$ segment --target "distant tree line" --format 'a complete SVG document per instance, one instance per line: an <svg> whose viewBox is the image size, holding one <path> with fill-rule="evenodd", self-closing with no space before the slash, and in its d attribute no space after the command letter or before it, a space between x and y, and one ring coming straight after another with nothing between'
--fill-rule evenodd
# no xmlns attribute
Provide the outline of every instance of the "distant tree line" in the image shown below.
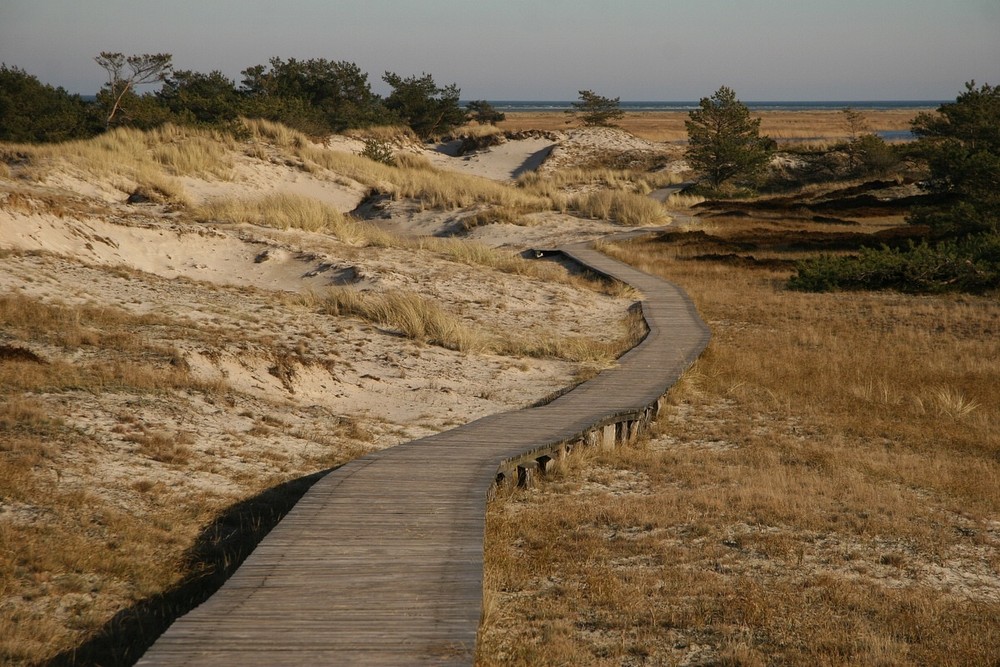
<svg viewBox="0 0 1000 667"><path fill-rule="evenodd" d="M126 126L146 129L169 123L226 127L240 117L265 118L316 136L377 125L405 124L423 139L444 135L471 118L491 123L504 118L485 101L476 101L467 108L460 106L458 85L439 86L430 74L404 77L388 71L381 77L392 89L385 98L373 92L367 76L355 63L318 58L305 60L276 58L243 70L239 85L218 70L207 73L173 69L171 54L124 55L105 51L94 59L109 77L93 102L42 82L18 67L0 65L0 140L12 142L48 142L89 137L111 128ZM156 91L140 90L140 86L160 85Z"/></svg>

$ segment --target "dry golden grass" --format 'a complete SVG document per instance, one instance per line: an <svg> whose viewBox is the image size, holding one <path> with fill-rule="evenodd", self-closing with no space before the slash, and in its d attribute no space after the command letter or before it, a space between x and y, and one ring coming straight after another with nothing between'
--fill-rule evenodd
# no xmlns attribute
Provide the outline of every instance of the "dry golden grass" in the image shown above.
<svg viewBox="0 0 1000 667"><path fill-rule="evenodd" d="M634 193L601 189L597 191L575 197L571 202L570 207L585 216L596 219L613 221L626 226L649 226L665 224L670 220L664 207L658 202L646 196Z"/></svg>
<svg viewBox="0 0 1000 667"><path fill-rule="evenodd" d="M195 502L159 504L152 495L135 500L132 512L110 505L75 484L63 484L61 460L68 456L91 457L98 446L92 433L67 426L38 396L76 392L98 393L115 392L155 395L174 390L219 393L225 387L193 378L172 350L149 343L137 330L162 325L160 318L131 316L110 308L55 306L17 295L0 296L0 327L10 339L30 342L0 347L0 486L8 520L0 523L0 579L4 598L19 603L0 606L0 663L9 664L34 663L71 644L114 612L115 600L142 598L169 587L183 570L180 547L191 539L197 523L207 521L207 509ZM185 441L152 435L137 441L140 455L176 463L185 455Z"/></svg>
<svg viewBox="0 0 1000 667"><path fill-rule="evenodd" d="M453 134L463 137L478 138L493 136L503 133L503 129L495 125L487 124L480 124L472 122L457 129Z"/></svg>
<svg viewBox="0 0 1000 667"><path fill-rule="evenodd" d="M841 110L818 111L767 111L755 113L762 119L761 132L777 139L793 139L797 140L813 138L844 139L848 134ZM684 123L689 117L687 112L679 111L645 112L628 112L616 125L640 138L658 142L677 142L686 141L687 135ZM515 131L534 129L543 130L559 130L581 126L580 122L560 112L507 112L505 120L497 125L500 129ZM862 114L872 131L885 131L908 130L915 114L929 109L864 110Z"/></svg>
<svg viewBox="0 0 1000 667"><path fill-rule="evenodd" d="M0 295L0 500L0 665L42 665L62 651L79 650L118 614L131 634L111 634L119 643L100 653L100 660L82 656L65 664L126 664L133 641L141 645L151 621L204 588L204 579L226 563L206 561L197 549L229 559L235 554L205 537L206 529L235 502L281 483L358 456L355 440L371 438L351 419L317 425L305 433L278 435L283 422L261 414L260 429L212 436L194 430L199 404L226 411L247 397L234 395L222 380L205 380L191 372L185 357L170 344L182 340L209 354L220 346L244 345L260 335L238 327L224 339L220 327L157 315L137 316L116 308L58 304L11 293ZM317 443L291 460L286 451L254 450L249 441L279 438ZM140 628L125 610L134 604L161 605L157 613L137 616L147 624ZM208 475L211 485L179 482ZM260 522L270 506L245 519ZM274 358L289 355L271 342ZM245 535L249 525L226 531Z"/></svg>
<svg viewBox="0 0 1000 667"><path fill-rule="evenodd" d="M32 341L34 346L49 347L63 351L78 351L75 362L62 359L46 360L44 352L23 348L38 359L24 355L0 354L0 393L82 390L95 392L108 391L163 391L175 389L215 392L223 388L219 383L201 381L190 374L175 350L151 343L134 332L138 327L163 326L164 320L155 316L135 316L113 308L81 306L73 307L44 304L36 300L14 294L0 295L0 323L8 334Z"/></svg>
<svg viewBox="0 0 1000 667"><path fill-rule="evenodd" d="M599 188L643 194L647 194L655 189L681 182L684 177L675 173L663 171L655 172L601 168L565 168L544 173L537 172L528 172L519 177L517 182L520 187L530 192L545 196L568 191Z"/></svg>
<svg viewBox="0 0 1000 667"><path fill-rule="evenodd" d="M1000 306L994 297L919 297L890 294L799 294L782 289L786 273L687 259L666 243L618 245L614 254L684 285L713 329L712 345L670 395L671 403L651 443L592 457L542 488L490 507L487 543L487 618L481 633L479 664L955 665L994 664L1000 659L1000 467L1000 337ZM724 236L733 229L720 221L713 232Z"/></svg>
<svg viewBox="0 0 1000 667"><path fill-rule="evenodd" d="M518 332L493 330L468 324L433 301L412 292L398 290L383 293L360 291L348 288L328 289L319 299L317 305L320 311L333 316L351 315L387 327L411 339L463 352L487 352L517 357L546 357L605 365L635 345L645 334L645 322L638 313L630 313L620 324L621 334L614 340L606 342L582 336L568 337L554 335L525 337ZM315 297L305 297L305 302L311 304Z"/></svg>
<svg viewBox="0 0 1000 667"><path fill-rule="evenodd" d="M7 145L2 150L17 155L28 163L19 173L39 182L54 174L65 173L93 182L107 182L124 193L141 194L153 201L188 207L192 203L177 176L190 176L226 180L233 179L233 152L238 145L230 135L217 131L166 125L153 130L144 131L127 128L119 128L90 139L48 145Z"/></svg>
<svg viewBox="0 0 1000 667"><path fill-rule="evenodd" d="M372 226L346 216L331 206L309 197L288 193L278 193L251 200L233 199L218 199L207 203L194 211L194 219L204 222L245 224L282 229L292 229L329 234L346 243L353 244L383 245L387 243L385 233Z"/></svg>
<svg viewBox="0 0 1000 667"><path fill-rule="evenodd" d="M460 351L482 350L487 344L483 335L470 329L458 318L446 312L437 304L412 292L396 291L381 293L364 292L347 288L328 290L321 302L321 311L334 316L349 315L357 316L374 323L391 327L403 335L413 339Z"/></svg>
<svg viewBox="0 0 1000 667"><path fill-rule="evenodd" d="M385 142L398 145L411 144L420 144L420 140L414 132L407 126L387 125L389 126L376 126L359 129L352 129L345 132L345 136L362 139L374 139Z"/></svg>
<svg viewBox="0 0 1000 667"><path fill-rule="evenodd" d="M435 169L428 161L418 156L399 153L395 158L402 166L390 166L346 152L327 150L311 143L305 136L273 123L259 120L247 120L246 124L253 136L289 150L313 170L325 170L341 178L347 178L400 198L412 198L433 209L450 209L467 207L477 204L498 205L528 211L546 210L552 207L552 202L542 197L532 195L485 178Z"/></svg>

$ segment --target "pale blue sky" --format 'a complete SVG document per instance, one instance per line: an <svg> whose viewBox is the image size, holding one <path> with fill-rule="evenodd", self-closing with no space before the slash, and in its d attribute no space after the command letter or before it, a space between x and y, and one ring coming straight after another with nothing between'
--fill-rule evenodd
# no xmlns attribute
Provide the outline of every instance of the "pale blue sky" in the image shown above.
<svg viewBox="0 0 1000 667"><path fill-rule="evenodd" d="M403 75L431 73L439 85L458 83L464 99L575 99L582 88L625 100L691 100L712 94L721 84L733 87L742 100L832 100L953 99L969 79L1000 85L1000 0L419 0L0 0L0 61L26 70L43 81L85 94L96 93L105 78L92 58L101 51L173 54L176 68L207 72L217 68L239 83L241 70L275 56L352 61L367 73L376 93L388 92L380 77L387 70Z"/></svg>

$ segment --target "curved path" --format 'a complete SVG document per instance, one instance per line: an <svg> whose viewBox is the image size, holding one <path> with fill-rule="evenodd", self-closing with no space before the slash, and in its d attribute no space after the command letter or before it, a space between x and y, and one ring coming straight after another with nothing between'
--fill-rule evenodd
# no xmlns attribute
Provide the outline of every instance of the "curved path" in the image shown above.
<svg viewBox="0 0 1000 667"><path fill-rule="evenodd" d="M175 622L137 664L141 665L472 665L481 611L484 525L487 499L497 483L530 482L531 476L574 446L587 444L608 446L632 437L656 414L662 396L704 349L710 334L686 296L675 286L616 261L581 244L559 251L596 271L631 284L644 294L642 306L650 331L645 340L622 357L617 365L544 406L486 417L456 429L367 455L334 471L315 484L213 597Z"/></svg>

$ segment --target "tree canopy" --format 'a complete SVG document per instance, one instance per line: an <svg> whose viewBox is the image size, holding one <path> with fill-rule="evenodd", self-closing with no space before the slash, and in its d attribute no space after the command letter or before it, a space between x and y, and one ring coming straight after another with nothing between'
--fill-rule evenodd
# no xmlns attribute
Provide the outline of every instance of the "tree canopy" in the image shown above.
<svg viewBox="0 0 1000 667"><path fill-rule="evenodd" d="M392 92L385 100L386 108L404 122L421 138L426 139L444 134L465 123L467 118L464 110L459 104L460 90L455 83L442 88L437 86L430 74L423 73L420 77L412 76L405 78L391 72L386 72L382 79L392 87Z"/></svg>
<svg viewBox="0 0 1000 667"><path fill-rule="evenodd" d="M148 129L165 123L227 125L241 117L271 119L315 137L375 125L405 123L424 139L444 135L466 122L470 112L481 123L495 123L504 117L485 101L471 102L468 111L459 105L460 90L456 84L439 87L430 74L405 77L386 71L384 79L393 89L385 99L371 90L367 74L352 62L316 58L304 60L276 58L244 69L239 86L218 70L207 73L173 69L171 53L128 55L116 52L102 52L93 59L107 74L107 80L93 103L42 83L19 69L4 65L0 75L0 139L11 141L55 141L92 135L119 125ZM140 86L161 84L158 90L140 92Z"/></svg>
<svg viewBox="0 0 1000 667"><path fill-rule="evenodd" d="M94 59L107 73L108 81L99 99L107 108L106 126L110 127L115 121L116 117L123 109L127 100L135 102L138 98L134 90L137 86L160 82L166 79L172 68L172 55L163 53L157 54L126 55L116 52L102 52Z"/></svg>
<svg viewBox="0 0 1000 667"><path fill-rule="evenodd" d="M466 111L469 119L484 125L493 125L506 119L505 114L495 109L492 104L485 100L470 101L466 105Z"/></svg>
<svg viewBox="0 0 1000 667"><path fill-rule="evenodd" d="M250 100L249 108L275 120L280 120L305 131L329 131L340 132L349 128L362 127L384 121L386 117L380 98L371 90L367 75L355 63L318 58L306 60L271 58L268 66L256 65L243 71L243 92Z"/></svg>
<svg viewBox="0 0 1000 667"><path fill-rule="evenodd" d="M912 222L929 226L931 235L906 249L863 249L858 256L826 255L802 262L788 285L794 289L813 290L848 289L893 289L910 292L944 292L948 291L989 292L1000 288L1000 122L1000 87L985 84L978 88L971 81L953 103L944 104L934 114L922 113L913 120L912 129L919 139L912 152L927 159L930 175L926 185L936 195L937 203L914 211L908 219Z"/></svg>
<svg viewBox="0 0 1000 667"><path fill-rule="evenodd" d="M942 205L918 211L912 218L914 222L930 225L937 236L961 236L985 232L995 234L1000 230L1000 86L983 85L978 88L970 81L955 102L942 105L935 114L923 113L915 118L912 127L918 138L917 151L928 160L931 176L929 187L947 200Z"/></svg>
<svg viewBox="0 0 1000 667"><path fill-rule="evenodd" d="M217 70L207 74L184 70L172 72L156 95L157 99L175 116L185 122L209 124L235 120L241 112L241 96L234 82Z"/></svg>
<svg viewBox="0 0 1000 667"><path fill-rule="evenodd" d="M569 113L579 116L585 126L602 126L607 127L614 126L614 122L624 117L624 112L620 107L620 98L610 98L599 95L590 90L580 90L579 95L579 101L572 103L573 109Z"/></svg>
<svg viewBox="0 0 1000 667"><path fill-rule="evenodd" d="M92 135L100 126L94 119L87 105L79 95L71 95L63 89L41 83L37 78L18 68L1 65L0 70L0 140L12 142L43 142L62 141Z"/></svg>
<svg viewBox="0 0 1000 667"><path fill-rule="evenodd" d="M718 188L728 181L737 177L749 177L755 175L767 165L775 149L775 142L768 137L760 135L760 118L751 118L749 109L737 99L734 90L722 85L711 97L700 99L699 108L691 111L685 124L689 141L685 156L692 167L704 173L713 187Z"/></svg>

